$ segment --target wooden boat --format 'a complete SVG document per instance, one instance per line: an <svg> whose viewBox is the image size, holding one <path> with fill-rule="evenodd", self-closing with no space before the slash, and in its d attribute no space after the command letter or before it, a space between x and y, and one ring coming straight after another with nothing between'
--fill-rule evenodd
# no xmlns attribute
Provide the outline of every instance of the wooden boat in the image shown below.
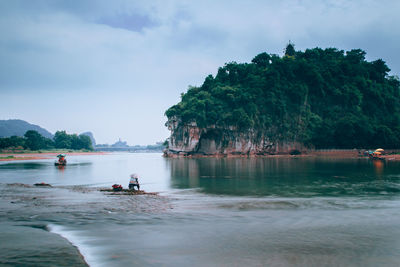
<svg viewBox="0 0 400 267"><path fill-rule="evenodd" d="M383 154L384 150L380 148L378 149L373 152L371 151L369 154L369 158L373 160L379 160L384 161L385 159L386 158L382 157L382 152Z"/></svg>
<svg viewBox="0 0 400 267"><path fill-rule="evenodd" d="M55 162L55 166L65 166L67 163L66 158L65 160L66 155L64 154L60 154L56 156L59 158L58 161Z"/></svg>

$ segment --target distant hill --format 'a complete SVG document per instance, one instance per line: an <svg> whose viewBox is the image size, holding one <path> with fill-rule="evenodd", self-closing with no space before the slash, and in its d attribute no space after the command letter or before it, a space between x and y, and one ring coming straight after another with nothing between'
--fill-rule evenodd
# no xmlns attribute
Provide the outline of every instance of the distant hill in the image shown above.
<svg viewBox="0 0 400 267"><path fill-rule="evenodd" d="M20 136L24 136L25 132L29 130L34 130L41 134L43 136L47 138L53 138L53 134L50 133L50 132L43 128L37 125L31 124L25 121L21 120L13 119L9 119L11 120L0 120L0 137Z"/></svg>

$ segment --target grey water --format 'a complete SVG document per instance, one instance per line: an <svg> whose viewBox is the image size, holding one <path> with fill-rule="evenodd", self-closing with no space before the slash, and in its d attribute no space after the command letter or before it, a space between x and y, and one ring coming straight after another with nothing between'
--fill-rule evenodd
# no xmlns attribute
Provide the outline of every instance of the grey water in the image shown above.
<svg viewBox="0 0 400 267"><path fill-rule="evenodd" d="M0 163L0 266L251 266L399 266L400 259L400 161L374 162L364 159L266 158L220 158L176 159L164 158L159 154L120 153L116 154L68 157L68 165L63 168L54 167L54 160L13 161ZM130 173L139 173L142 190L159 193L159 195L113 195L99 191L99 187L111 187L115 182L127 187ZM51 183L51 188L33 187L33 183Z"/></svg>

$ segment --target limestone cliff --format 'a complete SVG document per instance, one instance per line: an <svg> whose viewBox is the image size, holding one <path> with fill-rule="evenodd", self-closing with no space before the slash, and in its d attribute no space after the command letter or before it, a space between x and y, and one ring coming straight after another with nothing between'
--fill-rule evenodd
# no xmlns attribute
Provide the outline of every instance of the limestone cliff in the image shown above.
<svg viewBox="0 0 400 267"><path fill-rule="evenodd" d="M219 156L242 155L253 156L258 155L287 154L300 153L305 151L305 147L301 143L293 141L271 141L264 133L253 130L245 132L238 131L236 127L232 127L223 128L212 126L201 128L194 122L187 124L183 123L175 117L167 121L168 129L172 132L169 141L169 146L165 151L164 155L168 157L181 156Z"/></svg>

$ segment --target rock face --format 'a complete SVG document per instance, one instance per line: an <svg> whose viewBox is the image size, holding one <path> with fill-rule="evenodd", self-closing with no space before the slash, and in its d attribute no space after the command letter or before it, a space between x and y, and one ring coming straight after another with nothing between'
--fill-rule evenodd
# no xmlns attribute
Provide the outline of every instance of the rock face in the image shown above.
<svg viewBox="0 0 400 267"><path fill-rule="evenodd" d="M304 152L306 149L304 145L295 141L281 141L275 142L271 140L262 132L254 130L243 132L238 131L235 127L219 128L212 126L205 128L199 128L195 122L188 124L182 124L177 118L172 118L167 123L168 128L171 132L168 147L163 154L168 157L181 156L215 156L246 155L251 156L260 155L283 154L296 154Z"/></svg>

